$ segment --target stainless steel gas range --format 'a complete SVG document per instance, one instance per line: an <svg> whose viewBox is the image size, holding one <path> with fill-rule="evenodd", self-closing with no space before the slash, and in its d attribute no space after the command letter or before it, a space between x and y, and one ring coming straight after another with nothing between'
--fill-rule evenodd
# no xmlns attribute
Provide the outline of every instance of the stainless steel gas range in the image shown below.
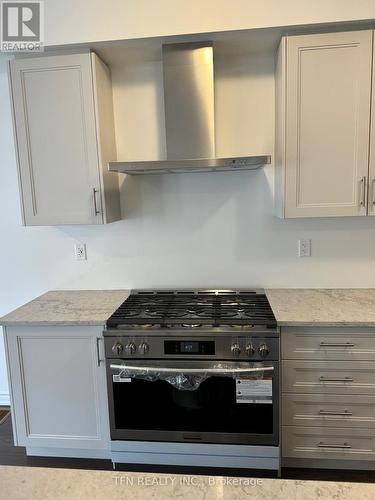
<svg viewBox="0 0 375 500"><path fill-rule="evenodd" d="M107 371L112 450L113 462L144 463L279 469L279 333L273 313L263 290L135 290L109 319L104 333Z"/></svg>

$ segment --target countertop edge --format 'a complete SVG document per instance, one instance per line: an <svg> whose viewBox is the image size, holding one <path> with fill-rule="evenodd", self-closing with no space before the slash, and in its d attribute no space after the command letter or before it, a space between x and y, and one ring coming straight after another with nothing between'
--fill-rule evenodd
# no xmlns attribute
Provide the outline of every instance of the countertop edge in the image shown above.
<svg viewBox="0 0 375 500"><path fill-rule="evenodd" d="M34 321L8 321L0 322L0 327L16 327L39 326L43 327L52 326L99 326L104 328L106 325L106 320L98 321L92 320L94 321L81 321L77 320L63 321L65 320L57 321L59 320L53 321Z"/></svg>
<svg viewBox="0 0 375 500"><path fill-rule="evenodd" d="M277 321L278 327L375 327L375 322L366 322L362 321L344 322L340 321L332 322L323 321L321 322L317 321L311 322L301 321L295 320L297 321Z"/></svg>

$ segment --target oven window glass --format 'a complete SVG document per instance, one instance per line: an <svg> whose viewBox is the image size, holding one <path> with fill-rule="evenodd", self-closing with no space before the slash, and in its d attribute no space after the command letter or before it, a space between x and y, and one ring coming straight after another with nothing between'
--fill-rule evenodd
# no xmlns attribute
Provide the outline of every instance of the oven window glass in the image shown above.
<svg viewBox="0 0 375 500"><path fill-rule="evenodd" d="M273 417L274 405L270 403L236 403L236 380L228 377L211 377L201 383L198 389L191 391L184 391L176 389L167 382L162 380L152 381L133 379L126 383L113 383L114 416L116 429L141 430L181 431L265 434L273 434Z"/></svg>

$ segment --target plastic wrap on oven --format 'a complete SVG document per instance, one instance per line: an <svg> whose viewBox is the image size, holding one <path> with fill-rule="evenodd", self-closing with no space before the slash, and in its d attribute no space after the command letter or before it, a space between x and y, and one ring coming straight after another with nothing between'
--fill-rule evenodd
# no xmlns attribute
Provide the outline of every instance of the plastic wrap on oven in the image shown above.
<svg viewBox="0 0 375 500"><path fill-rule="evenodd" d="M174 368L168 368L164 366L141 366L128 364L124 366L119 365L120 372L120 376L123 377L152 381L162 380L167 382L177 389L184 391L194 391L207 379L213 376L236 378L242 375L250 375L252 378L263 379L265 374L274 369L271 367L264 367L262 363L227 362L213 362L205 363L204 368L185 368L181 367L177 370Z"/></svg>

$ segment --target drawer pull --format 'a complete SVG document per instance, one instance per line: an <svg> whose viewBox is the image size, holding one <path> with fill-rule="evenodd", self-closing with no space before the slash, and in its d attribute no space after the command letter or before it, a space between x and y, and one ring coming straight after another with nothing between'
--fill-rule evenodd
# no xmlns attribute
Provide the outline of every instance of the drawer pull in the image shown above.
<svg viewBox="0 0 375 500"><path fill-rule="evenodd" d="M356 344L348 342L342 343L337 343L321 342L320 345L320 347L354 347L355 345Z"/></svg>
<svg viewBox="0 0 375 500"><path fill-rule="evenodd" d="M342 411L343 412L337 411L339 412L324 410L320 410L319 413L320 415L324 415L341 416L352 416L353 414L353 413L346 410Z"/></svg>
<svg viewBox="0 0 375 500"><path fill-rule="evenodd" d="M316 445L320 448L340 449L348 449L352 448L348 443L344 443L341 445L326 444L322 442L321 442Z"/></svg>
<svg viewBox="0 0 375 500"><path fill-rule="evenodd" d="M350 377L336 378L331 378L322 376L318 379L322 382L353 382L354 379Z"/></svg>

